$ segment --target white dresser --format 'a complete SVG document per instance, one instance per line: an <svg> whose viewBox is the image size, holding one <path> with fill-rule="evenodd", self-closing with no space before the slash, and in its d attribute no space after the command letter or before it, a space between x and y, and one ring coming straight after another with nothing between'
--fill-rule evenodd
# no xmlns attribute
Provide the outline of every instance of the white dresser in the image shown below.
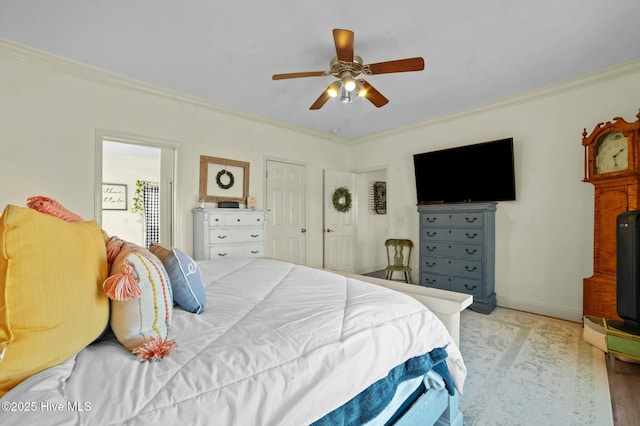
<svg viewBox="0 0 640 426"><path fill-rule="evenodd" d="M266 211L262 210L238 209L226 209L222 208L208 209L197 208L193 210L194 228L194 260L204 260L225 257L261 257L266 255Z"/></svg>

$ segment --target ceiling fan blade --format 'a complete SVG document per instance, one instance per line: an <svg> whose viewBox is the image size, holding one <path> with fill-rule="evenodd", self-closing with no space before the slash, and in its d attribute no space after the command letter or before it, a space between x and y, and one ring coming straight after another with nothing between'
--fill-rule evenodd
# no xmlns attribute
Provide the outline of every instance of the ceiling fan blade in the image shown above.
<svg viewBox="0 0 640 426"><path fill-rule="evenodd" d="M328 93L328 87L318 98L315 102L311 105L310 110L317 110L321 108L331 97Z"/></svg>
<svg viewBox="0 0 640 426"><path fill-rule="evenodd" d="M364 95L369 101L379 108L387 104L389 100L370 84L364 80L359 80L362 82L363 86L366 91Z"/></svg>
<svg viewBox="0 0 640 426"><path fill-rule="evenodd" d="M370 71L370 75L376 74L393 73L415 71L420 71L424 70L424 59L420 57L382 62L366 65Z"/></svg>
<svg viewBox="0 0 640 426"><path fill-rule="evenodd" d="M334 29L333 32L334 41L336 49L337 57L339 61L349 62L353 62L354 56L354 34L352 31L343 29Z"/></svg>
<svg viewBox="0 0 640 426"><path fill-rule="evenodd" d="M325 76L330 74L325 71L312 71L310 72L299 72L293 73L275 74L272 76L272 80L278 80L295 78L308 77Z"/></svg>

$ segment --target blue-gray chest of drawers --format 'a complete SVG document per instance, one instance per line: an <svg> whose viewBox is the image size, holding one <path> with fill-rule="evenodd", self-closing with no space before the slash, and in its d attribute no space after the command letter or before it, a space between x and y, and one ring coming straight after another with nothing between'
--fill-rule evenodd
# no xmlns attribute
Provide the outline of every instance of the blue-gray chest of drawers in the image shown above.
<svg viewBox="0 0 640 426"><path fill-rule="evenodd" d="M496 307L495 282L495 218L496 202L480 203L426 205L418 205L420 231L419 244L420 266L420 285L469 294L473 295L473 304L469 307L475 311L488 314Z"/></svg>

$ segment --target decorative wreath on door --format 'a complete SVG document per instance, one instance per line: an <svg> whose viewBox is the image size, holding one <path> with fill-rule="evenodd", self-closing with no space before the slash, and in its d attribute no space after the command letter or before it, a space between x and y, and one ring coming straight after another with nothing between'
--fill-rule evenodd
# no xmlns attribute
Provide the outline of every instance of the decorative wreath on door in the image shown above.
<svg viewBox="0 0 640 426"><path fill-rule="evenodd" d="M231 188L234 184L234 178L233 174L229 171L225 169L222 169L217 173L216 178L216 182L217 184L220 188L225 190ZM222 178L224 175L228 176L228 183L226 183L226 184L222 182Z"/></svg>
<svg viewBox="0 0 640 426"><path fill-rule="evenodd" d="M350 191L347 187L340 187L334 190L332 198L332 202L335 209L339 212L347 212L351 209L352 203L352 199Z"/></svg>

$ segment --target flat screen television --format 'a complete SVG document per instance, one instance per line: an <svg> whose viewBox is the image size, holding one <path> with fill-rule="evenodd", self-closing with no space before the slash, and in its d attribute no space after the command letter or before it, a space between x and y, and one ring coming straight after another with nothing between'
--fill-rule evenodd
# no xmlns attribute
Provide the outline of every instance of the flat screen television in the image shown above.
<svg viewBox="0 0 640 426"><path fill-rule="evenodd" d="M516 201L515 174L513 148L513 138L507 138L493 141L423 153L414 155L414 166L418 204L503 201Z"/></svg>

